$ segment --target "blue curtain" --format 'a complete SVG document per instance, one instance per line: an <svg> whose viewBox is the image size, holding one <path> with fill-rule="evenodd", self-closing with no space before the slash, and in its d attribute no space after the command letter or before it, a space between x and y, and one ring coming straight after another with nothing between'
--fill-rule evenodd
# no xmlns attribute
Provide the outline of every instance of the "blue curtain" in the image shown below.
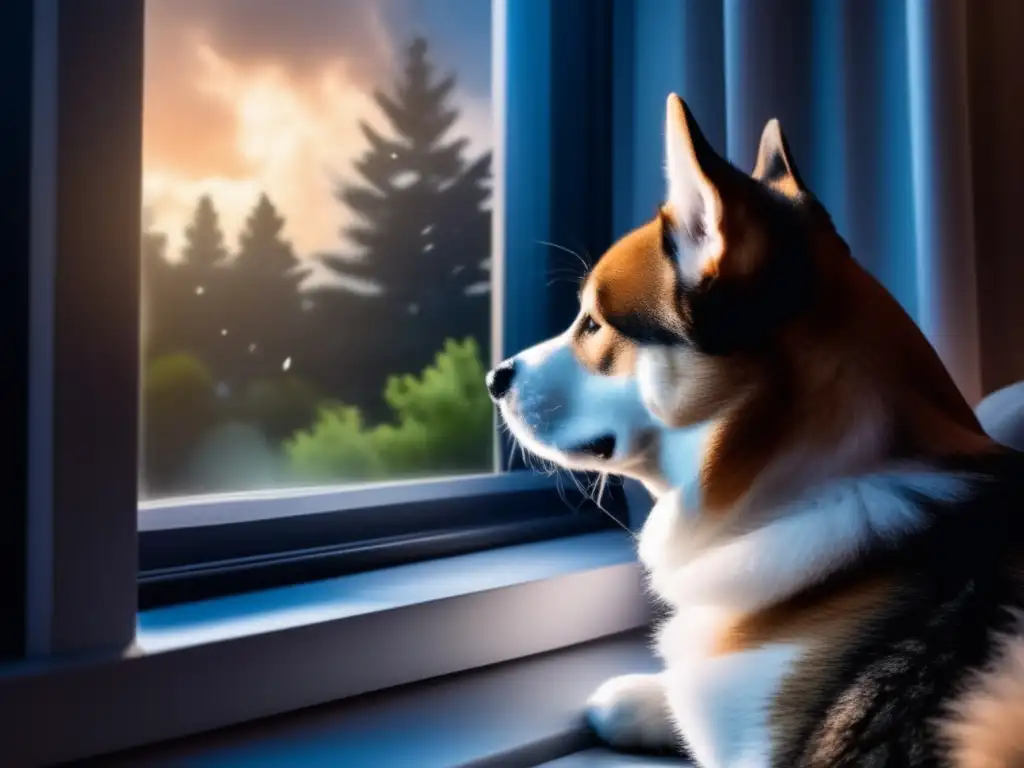
<svg viewBox="0 0 1024 768"><path fill-rule="evenodd" d="M651 215L663 194L662 126L665 95L675 90L686 99L711 142L740 168L752 170L760 131L768 118L779 117L804 178L829 210L856 257L895 295L932 341L970 403L982 395L967 82L967 0L616 0L615 51L620 74L615 83L616 145L614 224L619 235Z"/></svg>

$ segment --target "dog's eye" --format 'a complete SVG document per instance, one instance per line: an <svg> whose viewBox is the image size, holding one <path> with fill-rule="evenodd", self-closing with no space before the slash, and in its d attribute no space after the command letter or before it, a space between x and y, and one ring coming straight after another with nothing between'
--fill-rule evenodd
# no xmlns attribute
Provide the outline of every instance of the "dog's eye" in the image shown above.
<svg viewBox="0 0 1024 768"><path fill-rule="evenodd" d="M585 335L591 335L597 332L601 327L590 315L586 315L581 326L581 332Z"/></svg>

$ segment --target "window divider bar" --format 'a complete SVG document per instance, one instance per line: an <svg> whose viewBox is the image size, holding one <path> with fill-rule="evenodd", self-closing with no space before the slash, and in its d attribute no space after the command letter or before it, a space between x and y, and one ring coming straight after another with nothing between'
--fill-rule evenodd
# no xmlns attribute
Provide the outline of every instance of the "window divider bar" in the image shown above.
<svg viewBox="0 0 1024 768"><path fill-rule="evenodd" d="M29 652L35 657L123 651L134 639L137 598L137 445L139 358L139 256L144 0L39 0L35 42L38 50L33 123L37 144L33 154L32 333L31 417L29 576Z"/></svg>

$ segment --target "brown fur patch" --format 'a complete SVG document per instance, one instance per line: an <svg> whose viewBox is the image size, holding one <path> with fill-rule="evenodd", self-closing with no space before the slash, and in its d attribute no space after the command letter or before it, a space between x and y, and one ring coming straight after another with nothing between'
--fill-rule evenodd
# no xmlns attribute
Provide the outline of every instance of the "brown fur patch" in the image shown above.
<svg viewBox="0 0 1024 768"><path fill-rule="evenodd" d="M718 636L716 651L720 654L734 653L756 648L768 643L781 642L793 642L813 647L820 644L839 651L843 640L855 636L869 617L876 616L880 604L891 597L898 586L893 577L877 574L869 578L860 578L841 584L827 584L817 589L805 591L791 599L754 613L740 616L724 625Z"/></svg>
<svg viewBox="0 0 1024 768"><path fill-rule="evenodd" d="M975 675L971 683L950 705L948 718L940 724L940 733L948 748L948 754L953 764L959 768L1024 768L1024 639L1020 636L1024 631L1024 621L1020 621L1015 636L1003 638L997 658L987 669Z"/></svg>
<svg viewBox="0 0 1024 768"><path fill-rule="evenodd" d="M702 327L694 288L680 285L679 271L663 246L664 211L614 245L598 263L585 284L594 312L616 331L592 347L580 344L580 358L596 371L603 352L610 349L617 359L629 345L644 344L662 383L658 399L647 406L672 427L718 418L719 424L705 461L703 483L707 510L727 509L748 491L767 468L788 456L791 476L776 478L773 493L781 494L825 478L809 474L823 469L822 457L830 454L847 436L868 433L875 444L852 447L848 457L835 456L832 476L869 471L884 460L921 459L994 449L926 337L888 292L852 259L846 246L816 203L774 198L756 181L733 170L710 180L717 185L724 209L721 222L724 250L720 258L707 261L704 274L712 291L718 285L735 289L735 307L703 318L705 326L737 324L739 337L756 340L713 355L700 343L701 336L714 337L717 327ZM760 314L747 314L751 305L771 308L775 287L760 276L772 259L785 258L795 229L807 249L807 305L794 315L778 321ZM626 362L610 368L616 372L632 372L636 355L626 355ZM779 294L777 302L803 300ZM784 177L798 179L787 167Z"/></svg>
<svg viewBox="0 0 1024 768"><path fill-rule="evenodd" d="M580 295L581 311L570 331L575 355L584 367L592 372L607 375L630 376L635 372L636 352L636 345L615 327L609 323L597 301L593 282L588 280L584 285Z"/></svg>
<svg viewBox="0 0 1024 768"><path fill-rule="evenodd" d="M810 704L822 698L843 655L898 593L899 583L893 576L880 573L873 576L824 585L757 613L740 617L724 627L719 636L717 651L723 654L739 652L775 642L795 643L807 649L790 675L784 680L771 709L773 739L779 751L786 752L811 728L815 710Z"/></svg>
<svg viewBox="0 0 1024 768"><path fill-rule="evenodd" d="M588 276L582 292L583 311L595 313L621 333L635 342L655 334L669 338L683 339L685 327L676 298L678 290L678 271L663 250L663 220L658 216L617 241L602 257Z"/></svg>
<svg viewBox="0 0 1024 768"><path fill-rule="evenodd" d="M724 617L720 620L711 652L712 656L724 656L760 648L771 643L793 644L803 648L804 652L782 684L774 699L770 713L770 723L774 745L773 753L789 754L814 727L818 703L827 700L835 671L841 667L843 657L888 607L896 604L902 582L896 573L877 571L872 574L854 577L836 577L781 603L757 612Z"/></svg>

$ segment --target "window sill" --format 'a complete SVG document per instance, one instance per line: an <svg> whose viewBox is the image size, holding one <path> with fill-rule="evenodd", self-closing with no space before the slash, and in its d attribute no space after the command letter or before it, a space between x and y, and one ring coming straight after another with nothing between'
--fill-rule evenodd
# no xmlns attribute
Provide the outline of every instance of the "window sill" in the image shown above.
<svg viewBox="0 0 1024 768"><path fill-rule="evenodd" d="M457 766L536 765L571 768L578 766L628 766L680 764L656 759L652 762L592 749L593 739L580 719L581 705L600 682L615 674L654 671L657 667L642 634L635 632L539 656L270 719L211 734L102 758L103 766L151 766L277 765L298 768L327 765L375 766L381 768L436 768Z"/></svg>
<svg viewBox="0 0 1024 768"><path fill-rule="evenodd" d="M651 617L630 539L621 533L607 532L541 542L346 576L335 579L150 611L140 617L136 647L120 658L94 660L46 661L10 666L0 671L0 741L11 764L43 764L78 759L203 732L352 696L551 651L644 626ZM52 722L62 723L61 739L51 738Z"/></svg>
<svg viewBox="0 0 1024 768"><path fill-rule="evenodd" d="M669 766L675 766L679 768L686 766L693 768L693 764L676 758L620 754L612 751L599 748L583 750L549 762L542 764L536 768L662 768Z"/></svg>

